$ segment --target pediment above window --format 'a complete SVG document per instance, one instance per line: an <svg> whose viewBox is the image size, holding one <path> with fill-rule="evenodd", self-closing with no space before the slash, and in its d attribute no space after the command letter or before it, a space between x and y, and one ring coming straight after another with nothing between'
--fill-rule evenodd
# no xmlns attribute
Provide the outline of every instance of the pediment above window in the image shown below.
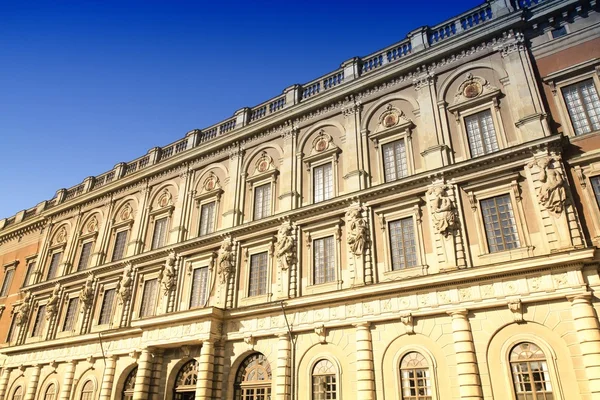
<svg viewBox="0 0 600 400"><path fill-rule="evenodd" d="M202 184L200 192L193 198L197 201L201 201L205 199L215 197L219 200L223 191L219 179L212 171Z"/></svg>
<svg viewBox="0 0 600 400"><path fill-rule="evenodd" d="M492 101L497 102L497 98L500 96L501 92L498 88L492 85L485 79L481 77L475 76L469 73L459 87L454 97L453 104L448 107L448 111L455 112L475 106L485 102Z"/></svg>
<svg viewBox="0 0 600 400"><path fill-rule="evenodd" d="M255 164L254 172L251 176L247 177L247 182L253 182L271 179L275 178L279 172L275 166L273 158L263 151L261 155L257 160Z"/></svg>
<svg viewBox="0 0 600 400"><path fill-rule="evenodd" d="M330 135L321 130L318 134L313 140L311 146L311 151L309 155L305 157L303 161L305 162L307 168L310 169L310 165L314 163L328 158L332 158L336 161L341 150L333 141Z"/></svg>
<svg viewBox="0 0 600 400"><path fill-rule="evenodd" d="M392 135L405 133L405 134L410 135L415 125L411 119L407 118L404 112L395 107L390 104L389 103L379 117L379 122L375 131L368 135L370 139L374 141L376 146L382 138Z"/></svg>

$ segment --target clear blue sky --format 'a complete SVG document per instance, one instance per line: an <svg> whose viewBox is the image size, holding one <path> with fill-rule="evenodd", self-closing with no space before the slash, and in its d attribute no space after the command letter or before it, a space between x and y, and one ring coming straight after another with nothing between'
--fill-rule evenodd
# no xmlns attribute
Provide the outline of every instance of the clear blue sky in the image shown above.
<svg viewBox="0 0 600 400"><path fill-rule="evenodd" d="M57 189L71 187L88 176L97 175L110 169L118 162L131 160L145 153L151 147L165 145L184 136L187 131L208 126L230 116L239 108L255 105L276 95L291 84L306 82L335 69L348 58L368 54L404 38L406 33L422 25L434 25L483 2L479 0L433 1L317 1L313 0L247 1L86 1L18 1L0 0L0 220L53 197Z"/></svg>

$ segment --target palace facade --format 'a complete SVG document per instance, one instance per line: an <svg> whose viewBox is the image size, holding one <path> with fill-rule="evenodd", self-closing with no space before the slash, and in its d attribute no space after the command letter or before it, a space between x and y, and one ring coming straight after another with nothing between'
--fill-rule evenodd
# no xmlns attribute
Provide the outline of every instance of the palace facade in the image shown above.
<svg viewBox="0 0 600 400"><path fill-rule="evenodd" d="M334 71L308 83L287 87L282 94L208 128L192 130L183 138L70 188L58 190L54 198L0 221L0 400L219 399L236 400L373 400L520 399L600 400L600 303L595 292L600 286L600 16L596 0L491 0L434 27L417 28L401 41L368 56L349 59Z"/></svg>

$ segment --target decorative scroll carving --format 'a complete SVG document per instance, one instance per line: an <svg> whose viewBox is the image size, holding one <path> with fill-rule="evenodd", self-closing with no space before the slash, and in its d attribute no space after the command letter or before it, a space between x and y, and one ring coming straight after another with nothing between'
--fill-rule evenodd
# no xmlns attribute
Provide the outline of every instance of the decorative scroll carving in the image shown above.
<svg viewBox="0 0 600 400"><path fill-rule="evenodd" d="M80 312L83 312L90 307L93 301L94 297L94 293L93 286L94 277L91 273L84 283L84 285L81 290L79 294L79 299L83 306Z"/></svg>
<svg viewBox="0 0 600 400"><path fill-rule="evenodd" d="M428 191L429 195L433 195L430 202L432 217L432 221L437 233L447 236L451 231L455 229L456 221L456 211L454 203L447 193L445 186L438 186Z"/></svg>
<svg viewBox="0 0 600 400"><path fill-rule="evenodd" d="M131 263L127 263L124 268L123 273L121 279L119 283L118 291L119 303L122 304L126 303L131 298L132 290L133 279L132 274L132 267Z"/></svg>
<svg viewBox="0 0 600 400"><path fill-rule="evenodd" d="M346 233L347 237L347 242L350 252L355 255L362 255L366 244L368 240L368 227L366 218L362 216L363 208L358 204L353 204L346 212L345 216L347 231Z"/></svg>
<svg viewBox="0 0 600 400"><path fill-rule="evenodd" d="M291 224L286 221L279 229L277 239L277 244L275 252L280 270L287 271L290 267L295 261L294 241L293 228Z"/></svg>
<svg viewBox="0 0 600 400"><path fill-rule="evenodd" d="M233 247L232 243L230 239L225 239L222 244L219 250L217 259L218 271L218 276L219 274L221 284L225 284L229 281L229 277L235 272L235 264L233 258Z"/></svg>
<svg viewBox="0 0 600 400"><path fill-rule="evenodd" d="M268 155L266 151L263 151L258 159L255 164L256 175L257 174L261 174L266 172L274 167L273 158Z"/></svg>
<svg viewBox="0 0 600 400"><path fill-rule="evenodd" d="M324 151L328 149L332 140L331 136L325 133L322 129L317 136L315 138L312 143L312 145L313 151L319 153Z"/></svg>
<svg viewBox="0 0 600 400"><path fill-rule="evenodd" d="M60 295L61 287L59 282L54 287L50 297L46 305L46 320L51 320L58 311L58 304Z"/></svg>
<svg viewBox="0 0 600 400"><path fill-rule="evenodd" d="M169 293L175 285L176 275L177 274L176 267L176 262L178 258L174 251L170 251L168 256L163 267L161 274L161 283L163 287L163 292L166 297Z"/></svg>
<svg viewBox="0 0 600 400"><path fill-rule="evenodd" d="M560 171L560 165L558 169L553 167L554 162L559 162L553 157L543 157L527 165L530 167L537 166L540 170L540 174L539 179L542 184L539 189L538 198L540 205L547 209L549 213L555 217L558 217L564 210L566 203L566 193L564 185L564 179Z"/></svg>
<svg viewBox="0 0 600 400"><path fill-rule="evenodd" d="M251 334L244 337L244 341L250 350L254 350L255 342L255 338Z"/></svg>

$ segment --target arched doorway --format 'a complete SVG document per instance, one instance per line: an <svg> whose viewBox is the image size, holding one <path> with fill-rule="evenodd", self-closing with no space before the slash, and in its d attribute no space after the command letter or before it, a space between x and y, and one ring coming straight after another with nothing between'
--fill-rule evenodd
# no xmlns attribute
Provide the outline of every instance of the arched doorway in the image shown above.
<svg viewBox="0 0 600 400"><path fill-rule="evenodd" d="M264 355L257 353L246 358L239 367L236 375L235 386L235 400L269 400L271 395L271 369L269 363Z"/></svg>
<svg viewBox="0 0 600 400"><path fill-rule="evenodd" d="M182 366L176 378L173 393L174 400L195 400L195 395L196 385L198 377L198 362L195 360L191 360Z"/></svg>

